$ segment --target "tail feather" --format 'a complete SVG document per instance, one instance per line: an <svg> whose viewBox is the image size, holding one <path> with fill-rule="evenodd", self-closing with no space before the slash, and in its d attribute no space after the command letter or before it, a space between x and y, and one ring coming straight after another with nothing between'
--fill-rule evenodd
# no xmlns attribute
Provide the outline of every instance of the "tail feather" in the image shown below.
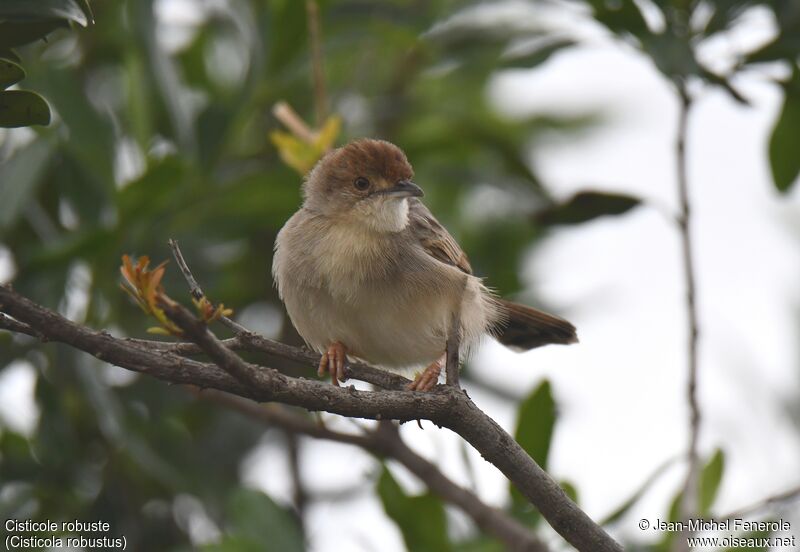
<svg viewBox="0 0 800 552"><path fill-rule="evenodd" d="M506 322L498 329L496 337L503 344L510 347L527 350L548 344L569 344L578 342L576 328L566 320L533 308L500 299L499 303Z"/></svg>

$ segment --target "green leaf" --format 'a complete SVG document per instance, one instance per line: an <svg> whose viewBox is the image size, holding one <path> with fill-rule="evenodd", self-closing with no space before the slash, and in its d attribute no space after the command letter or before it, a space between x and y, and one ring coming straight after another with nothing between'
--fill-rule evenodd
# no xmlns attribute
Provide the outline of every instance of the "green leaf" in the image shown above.
<svg viewBox="0 0 800 552"><path fill-rule="evenodd" d="M548 60L554 54L567 47L574 45L575 41L568 39L556 39L550 43L523 54L500 58L500 66L504 68L532 68L542 64Z"/></svg>
<svg viewBox="0 0 800 552"><path fill-rule="evenodd" d="M708 463L704 465L698 479L698 517L706 517L715 498L721 481L724 469L724 454L721 449L717 449L712 456ZM669 521L674 522L680 520L680 511L683 498L683 489L672 500L668 516ZM655 548L659 552L665 552L671 549L671 545L675 536L675 532L667 532Z"/></svg>
<svg viewBox="0 0 800 552"><path fill-rule="evenodd" d="M48 126L50 120L50 110L46 101L38 93L22 90L0 91L0 127L11 128L38 125Z"/></svg>
<svg viewBox="0 0 800 552"><path fill-rule="evenodd" d="M12 49L8 48L0 48L0 58L12 61L16 63L20 63L21 59Z"/></svg>
<svg viewBox="0 0 800 552"><path fill-rule="evenodd" d="M284 509L279 506L267 495L258 491L246 489L238 489L233 494L228 504L226 511L228 518L228 532L233 539L239 539L257 544L259 550L267 552L303 552L305 548L303 536L294 517ZM250 550L251 548L236 548L228 546L217 550Z"/></svg>
<svg viewBox="0 0 800 552"><path fill-rule="evenodd" d="M10 86L19 82L25 78L25 71L21 66L7 59L0 59L0 90L4 90Z"/></svg>
<svg viewBox="0 0 800 552"><path fill-rule="evenodd" d="M573 502L578 503L578 497L579 499L578 491L574 484L567 480L559 481L559 486L563 489L565 493Z"/></svg>
<svg viewBox="0 0 800 552"><path fill-rule="evenodd" d="M3 0L0 4L0 18L8 20L38 18L51 18L71 20L86 27L89 21L84 8L89 8L86 2L79 3L74 0Z"/></svg>
<svg viewBox="0 0 800 552"><path fill-rule="evenodd" d="M542 468L546 469L551 439L556 419L556 411L549 381L544 380L520 406L517 428L515 434L515 439Z"/></svg>
<svg viewBox="0 0 800 552"><path fill-rule="evenodd" d="M387 515L393 519L401 531L407 548L416 552L444 552L452 549L447 536L447 524L443 505L441 501L429 493L417 496L407 496L391 475L385 465L378 482L377 489Z"/></svg>
<svg viewBox="0 0 800 552"><path fill-rule="evenodd" d="M540 211L534 215L534 220L538 223L544 225L575 224L586 222L605 215L620 215L630 210L640 204L642 200L627 195L602 192L584 191L576 194L566 201Z"/></svg>
<svg viewBox="0 0 800 552"><path fill-rule="evenodd" d="M458 542L458 552L503 552L507 551L507 547L498 541L487 538L486 536L481 535L476 538L465 542Z"/></svg>
<svg viewBox="0 0 800 552"><path fill-rule="evenodd" d="M520 404L517 426L515 433L515 439L542 468L546 469L550 446L556 418L556 409L549 381L545 380ZM509 485L512 502L512 511L515 516L532 526L538 524L541 518L538 512L518 490L515 486Z"/></svg>
<svg viewBox="0 0 800 552"><path fill-rule="evenodd" d="M265 550L260 543L251 540L244 537L233 536L235 537L227 537L221 542L205 546L201 550L204 552L261 552Z"/></svg>
<svg viewBox="0 0 800 552"><path fill-rule="evenodd" d="M795 67L791 81L784 86L785 93L784 104L772 133L769 145L769 156L774 183L778 190L782 192L788 192L800 173L800 155L798 155L798 144L800 144L800 72Z"/></svg>
<svg viewBox="0 0 800 552"><path fill-rule="evenodd" d="M589 4L594 8L594 18L614 33L620 35L630 34L641 39L651 34L644 18L642 14L633 0L621 0L614 2L603 0L588 0Z"/></svg>
<svg viewBox="0 0 800 552"><path fill-rule="evenodd" d="M7 161L0 165L0 216L0 229L5 229L14 224L25 205L34 195L46 170L52 151L50 144L43 140L37 140L17 152Z"/></svg>
<svg viewBox="0 0 800 552"><path fill-rule="evenodd" d="M0 50L5 50L33 42L42 39L56 29L70 26L62 19L37 19L29 21L0 21Z"/></svg>
<svg viewBox="0 0 800 552"><path fill-rule="evenodd" d="M722 450L718 449L704 468L701 474L699 482L699 513L703 516L709 513L710 509L714 502L721 482L724 469L724 454Z"/></svg>
<svg viewBox="0 0 800 552"><path fill-rule="evenodd" d="M81 9L84 13L87 19L90 24L94 24L95 20L94 19L94 15L88 0L76 0Z"/></svg>

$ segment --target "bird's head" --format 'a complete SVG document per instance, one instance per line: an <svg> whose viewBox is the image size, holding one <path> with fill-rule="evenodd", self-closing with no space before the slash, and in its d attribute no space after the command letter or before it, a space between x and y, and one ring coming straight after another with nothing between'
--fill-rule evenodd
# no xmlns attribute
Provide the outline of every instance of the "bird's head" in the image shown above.
<svg viewBox="0 0 800 552"><path fill-rule="evenodd" d="M357 223L362 223L375 230L392 232L402 230L408 222L408 197L422 197L423 190L412 182L413 170L404 153L397 146L382 140L362 139L350 143L325 155L310 172L304 185L305 207L322 215L350 220Z"/></svg>

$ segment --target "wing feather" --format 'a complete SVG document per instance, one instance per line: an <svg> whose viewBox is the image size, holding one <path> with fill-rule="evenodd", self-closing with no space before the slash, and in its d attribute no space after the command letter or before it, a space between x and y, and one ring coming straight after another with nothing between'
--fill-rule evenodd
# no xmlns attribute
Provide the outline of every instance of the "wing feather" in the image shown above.
<svg viewBox="0 0 800 552"><path fill-rule="evenodd" d="M467 257L456 241L436 219L424 204L416 198L409 198L409 229L418 240L427 253L439 261L458 268L466 274L472 274L472 269Z"/></svg>

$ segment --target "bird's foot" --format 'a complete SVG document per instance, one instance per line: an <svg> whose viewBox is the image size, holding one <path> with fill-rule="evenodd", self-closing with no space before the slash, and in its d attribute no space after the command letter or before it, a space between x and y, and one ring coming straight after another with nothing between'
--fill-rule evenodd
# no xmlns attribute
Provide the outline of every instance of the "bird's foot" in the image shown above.
<svg viewBox="0 0 800 552"><path fill-rule="evenodd" d="M417 374L413 382L407 385L407 390L426 392L432 390L436 385L445 361L445 355L432 363L423 371Z"/></svg>
<svg viewBox="0 0 800 552"><path fill-rule="evenodd" d="M346 369L348 362L346 355L347 351L346 347L341 343L337 341L330 345L325 353L323 353L319 362L318 375L321 377L328 373L331 375L332 384L338 387L340 381L344 382L347 378L346 373Z"/></svg>

